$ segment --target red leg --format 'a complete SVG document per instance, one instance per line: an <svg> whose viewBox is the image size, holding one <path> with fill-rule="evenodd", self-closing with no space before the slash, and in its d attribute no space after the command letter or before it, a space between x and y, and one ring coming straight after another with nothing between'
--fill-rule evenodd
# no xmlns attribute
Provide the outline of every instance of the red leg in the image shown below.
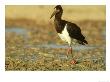
<svg viewBox="0 0 110 82"><path fill-rule="evenodd" d="M70 63L72 64L76 64L77 63L76 60L72 59Z"/></svg>
<svg viewBox="0 0 110 82"><path fill-rule="evenodd" d="M67 54L72 54L72 47L71 47L67 49Z"/></svg>
<svg viewBox="0 0 110 82"><path fill-rule="evenodd" d="M67 54L72 54L72 47L69 47L67 50ZM76 60L72 59L70 63L72 64L76 64L77 63Z"/></svg>
<svg viewBox="0 0 110 82"><path fill-rule="evenodd" d="M70 47L70 54L72 54L72 47Z"/></svg>

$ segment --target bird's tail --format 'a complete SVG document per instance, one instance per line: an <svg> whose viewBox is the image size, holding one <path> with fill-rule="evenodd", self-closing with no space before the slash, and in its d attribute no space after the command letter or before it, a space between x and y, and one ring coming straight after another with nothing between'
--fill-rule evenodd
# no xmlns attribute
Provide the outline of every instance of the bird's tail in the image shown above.
<svg viewBox="0 0 110 82"><path fill-rule="evenodd" d="M79 37L80 42L79 40L80 44L84 45L89 43L85 40L85 38L81 33L80 39Z"/></svg>
<svg viewBox="0 0 110 82"><path fill-rule="evenodd" d="M82 41L86 44L88 44L88 42L86 40Z"/></svg>
<svg viewBox="0 0 110 82"><path fill-rule="evenodd" d="M81 41L78 41L78 43L84 45L89 43L85 40Z"/></svg>

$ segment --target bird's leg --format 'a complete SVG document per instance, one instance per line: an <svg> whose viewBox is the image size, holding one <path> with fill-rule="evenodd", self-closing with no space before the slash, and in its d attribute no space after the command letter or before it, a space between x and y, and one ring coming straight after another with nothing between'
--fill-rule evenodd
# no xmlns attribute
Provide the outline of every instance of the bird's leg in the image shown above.
<svg viewBox="0 0 110 82"><path fill-rule="evenodd" d="M72 47L70 46L67 50L67 54L72 54Z"/></svg>
<svg viewBox="0 0 110 82"><path fill-rule="evenodd" d="M67 54L72 54L72 47L70 46L67 50ZM77 63L75 59L72 59L70 63L72 64L76 64Z"/></svg>
<svg viewBox="0 0 110 82"><path fill-rule="evenodd" d="M70 54L72 54L72 47L70 47Z"/></svg>

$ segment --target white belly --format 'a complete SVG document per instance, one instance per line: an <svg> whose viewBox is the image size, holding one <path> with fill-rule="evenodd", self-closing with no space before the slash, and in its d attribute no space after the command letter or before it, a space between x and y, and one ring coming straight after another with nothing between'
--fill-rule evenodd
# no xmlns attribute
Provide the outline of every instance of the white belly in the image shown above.
<svg viewBox="0 0 110 82"><path fill-rule="evenodd" d="M64 28L64 29L61 34L59 32L58 34L61 39L66 42L68 42L69 46L71 43L71 37L70 37L68 32L67 31L67 23L65 27Z"/></svg>

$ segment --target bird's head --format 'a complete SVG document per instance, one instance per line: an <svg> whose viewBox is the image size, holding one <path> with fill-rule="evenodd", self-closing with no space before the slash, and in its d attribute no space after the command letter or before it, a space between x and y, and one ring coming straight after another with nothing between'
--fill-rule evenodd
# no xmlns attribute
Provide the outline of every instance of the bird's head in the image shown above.
<svg viewBox="0 0 110 82"><path fill-rule="evenodd" d="M57 15L61 16L63 12L63 10L61 6L62 5L58 5L54 7L54 11L51 16L50 19L55 15Z"/></svg>

